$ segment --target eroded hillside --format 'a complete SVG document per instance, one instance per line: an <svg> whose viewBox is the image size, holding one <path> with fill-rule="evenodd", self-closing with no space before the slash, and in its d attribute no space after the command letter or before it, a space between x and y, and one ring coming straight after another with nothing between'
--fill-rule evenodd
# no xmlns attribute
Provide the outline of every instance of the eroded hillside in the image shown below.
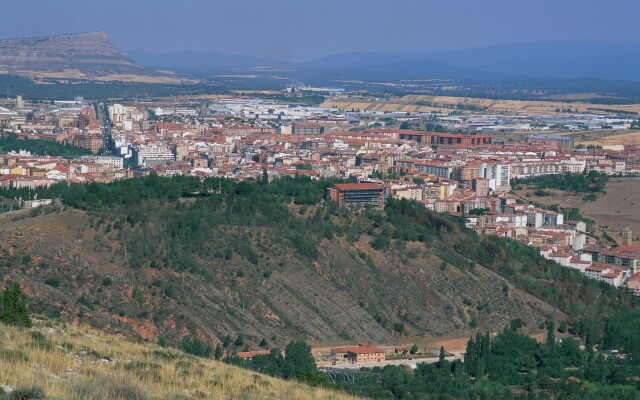
<svg viewBox="0 0 640 400"><path fill-rule="evenodd" d="M546 303L512 286L504 279L484 267L461 258L462 266L455 266L441 259L434 248L421 243L395 242L388 251L371 249L371 236L364 234L351 244L345 236L321 240L315 259L304 258L272 228L221 226L210 232L200 232L219 254L196 254L197 262L204 271L191 271L151 262L136 268L130 266L133 241L122 239L124 227L113 227L118 223L75 209L15 220L15 216L4 216L1 237L6 263L0 270L5 280L20 280L31 302L31 309L74 322L154 341L163 336L175 341L185 335L195 335L221 342L227 334L235 339L242 332L254 345L263 339L280 345L293 338L325 343L349 341L393 342L407 336L460 335L475 329L492 330L514 318L521 318L532 328L551 316L552 310ZM311 218L312 209L308 209L300 218ZM129 227L131 235L145 235Z"/></svg>

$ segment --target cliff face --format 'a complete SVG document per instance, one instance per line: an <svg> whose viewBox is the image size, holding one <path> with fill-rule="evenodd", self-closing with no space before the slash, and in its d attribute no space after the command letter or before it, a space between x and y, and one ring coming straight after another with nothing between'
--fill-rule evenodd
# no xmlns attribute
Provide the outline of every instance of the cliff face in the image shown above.
<svg viewBox="0 0 640 400"><path fill-rule="evenodd" d="M150 69L134 61L110 42L106 33L102 32L90 32L86 33L30 38L0 40L0 72L32 77L71 78L97 80L111 80L155 82L169 82L176 79L169 76Z"/></svg>

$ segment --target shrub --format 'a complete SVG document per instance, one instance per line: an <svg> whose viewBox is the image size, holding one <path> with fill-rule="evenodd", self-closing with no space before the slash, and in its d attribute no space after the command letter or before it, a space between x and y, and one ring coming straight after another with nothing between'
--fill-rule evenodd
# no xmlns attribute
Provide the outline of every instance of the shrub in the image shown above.
<svg viewBox="0 0 640 400"><path fill-rule="evenodd" d="M17 388L9 395L8 399L13 400L39 400L45 398L44 392L41 388L32 387L30 388Z"/></svg>
<svg viewBox="0 0 640 400"><path fill-rule="evenodd" d="M397 322L393 324L393 330L397 332L404 332L404 330L405 328L403 323Z"/></svg>
<svg viewBox="0 0 640 400"><path fill-rule="evenodd" d="M24 353L20 351L16 350L6 349L0 349L0 360L8 362L25 362L29 360L28 356Z"/></svg>
<svg viewBox="0 0 640 400"><path fill-rule="evenodd" d="M105 286L110 286L113 282L111 278L109 277L105 277L102 282L102 285Z"/></svg>
<svg viewBox="0 0 640 400"><path fill-rule="evenodd" d="M55 276L50 276L45 279L44 283L55 288L57 288L59 287L61 282L59 277Z"/></svg>

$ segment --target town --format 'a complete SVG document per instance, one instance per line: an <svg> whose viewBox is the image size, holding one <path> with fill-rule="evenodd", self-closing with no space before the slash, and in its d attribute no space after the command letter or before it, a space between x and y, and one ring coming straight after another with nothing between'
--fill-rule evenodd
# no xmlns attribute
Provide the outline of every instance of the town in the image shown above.
<svg viewBox="0 0 640 400"><path fill-rule="evenodd" d="M36 155L23 151L15 151L0 157L0 185L13 188L48 186L60 181L75 183L107 182L155 173L161 176L183 175L227 177L239 180L301 176L345 179L348 183L335 184L326 197L341 206L367 206L382 208L389 196L421 202L426 209L448 214L480 234L501 236L521 241L538 249L541 255L566 267L578 269L589 277L616 286L623 286L640 293L640 246L633 245L633 232L626 229L618 246L599 247L583 221L569 219L562 210L549 210L512 195L513 181L546 175L597 173L607 175L632 176L640 173L640 154L635 146L576 147L573 136L544 132L555 126L558 130L587 129L628 129L637 122L627 116L578 115L524 116L461 114L420 114L359 111L232 96L208 101L105 103L86 101L81 98L71 101L27 102L19 95L10 106L0 108L0 126L6 135L25 140L35 139L69 145L86 150L87 154L72 158ZM48 204L52 199L41 199L14 204L3 198L4 210ZM490 132L525 131L520 140L497 140ZM410 129L423 123L436 131ZM295 100L301 91L291 89L286 92ZM305 88L309 91L331 92L331 88Z"/></svg>

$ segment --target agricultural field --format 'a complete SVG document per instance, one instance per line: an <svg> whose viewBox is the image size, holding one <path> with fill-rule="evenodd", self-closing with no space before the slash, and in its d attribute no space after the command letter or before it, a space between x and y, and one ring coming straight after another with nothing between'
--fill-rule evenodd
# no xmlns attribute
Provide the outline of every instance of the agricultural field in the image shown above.
<svg viewBox="0 0 640 400"><path fill-rule="evenodd" d="M640 104L608 105L601 105L589 103L558 101L493 100L495 99L445 96L411 95L385 100L379 100L364 97L358 98L337 98L331 99L324 103L322 107L336 107L345 110L357 109L362 110L383 111L424 112L439 111L454 108L459 105L463 105L467 109L474 109L498 113L523 114L554 113L558 110L570 108L577 112L587 112L595 114L608 114L612 112L633 113L640 113Z"/></svg>

